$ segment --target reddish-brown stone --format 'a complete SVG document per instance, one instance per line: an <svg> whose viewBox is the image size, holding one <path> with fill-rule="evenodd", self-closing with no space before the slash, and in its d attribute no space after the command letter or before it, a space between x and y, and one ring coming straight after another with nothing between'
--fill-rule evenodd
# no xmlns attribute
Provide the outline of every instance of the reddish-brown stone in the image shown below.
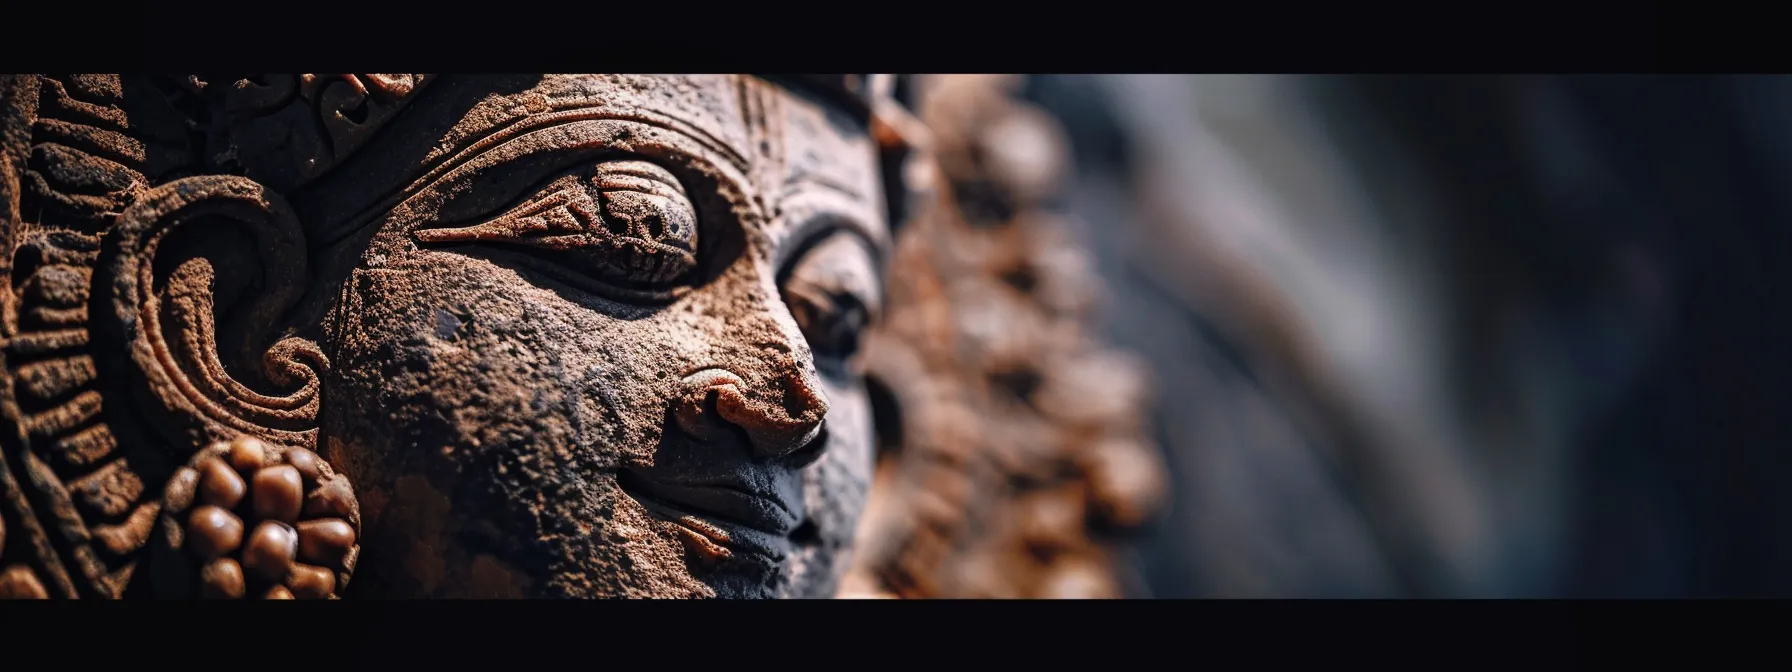
<svg viewBox="0 0 1792 672"><path fill-rule="evenodd" d="M8 316L4 382L23 395L7 426L55 453L8 452L4 464L31 493L0 493L0 506L31 500L41 521L83 521L97 533L42 547L102 545L104 553L43 553L12 542L1 561L43 568L7 584L14 593L122 595L132 573L154 565L153 594L235 596L228 568L239 567L246 596L780 597L832 594L872 476L872 418L856 352L860 333L882 317L880 267L891 237L883 160L916 135L861 79L801 90L752 76L279 74L229 79L153 75L11 75L0 77L0 234ZM101 494L106 520L75 506L64 485L103 467L120 486ZM123 463L119 445L168 446L173 464ZM153 539L194 553L146 553ZM169 474L173 481L142 484L139 474ZM321 565L293 573L299 553Z"/></svg>

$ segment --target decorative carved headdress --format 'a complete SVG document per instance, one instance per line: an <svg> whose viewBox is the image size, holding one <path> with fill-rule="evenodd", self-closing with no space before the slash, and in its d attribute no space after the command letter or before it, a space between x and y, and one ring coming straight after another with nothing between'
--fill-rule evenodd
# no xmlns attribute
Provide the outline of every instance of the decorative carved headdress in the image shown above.
<svg viewBox="0 0 1792 672"><path fill-rule="evenodd" d="M192 483L165 491L164 483L192 481L183 465L205 445L246 436L297 449L315 445L321 373L328 364L315 343L265 332L303 293L308 277L305 233L281 195L303 187L343 161L430 82L424 75L285 75L245 76L11 75L0 79L0 257L9 281L0 287L0 372L0 498L0 596L121 597L143 581L137 569L159 528L177 540L180 525L156 525L172 501L180 509L192 500ZM341 482L326 465L304 464L309 490ZM246 477L287 460L285 449L274 449L264 464L242 464ZM359 524L352 502L337 517ZM330 582L347 581L351 556Z"/></svg>

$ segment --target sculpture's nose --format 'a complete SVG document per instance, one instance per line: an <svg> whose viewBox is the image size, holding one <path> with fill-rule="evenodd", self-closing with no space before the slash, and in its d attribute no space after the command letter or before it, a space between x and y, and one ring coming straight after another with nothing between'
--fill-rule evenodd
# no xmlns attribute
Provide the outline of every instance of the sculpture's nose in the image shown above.
<svg viewBox="0 0 1792 672"><path fill-rule="evenodd" d="M756 455L767 460L785 458L824 438L820 436L829 404L808 367L793 367L754 384L732 370L759 368L766 362L753 362L759 366L737 366L708 368L684 378L685 390L677 409L677 420L685 431L699 438L712 439L733 428L743 432ZM819 451L808 451L803 457L819 456Z"/></svg>
<svg viewBox="0 0 1792 672"><path fill-rule="evenodd" d="M685 376L676 407L677 421L688 434L710 440L735 431L743 432L757 457L767 460L778 459L806 463L817 457L824 446L823 421L830 407L815 368L810 347L783 300L774 277L767 268L754 265L746 280L716 294L698 360L701 368Z"/></svg>

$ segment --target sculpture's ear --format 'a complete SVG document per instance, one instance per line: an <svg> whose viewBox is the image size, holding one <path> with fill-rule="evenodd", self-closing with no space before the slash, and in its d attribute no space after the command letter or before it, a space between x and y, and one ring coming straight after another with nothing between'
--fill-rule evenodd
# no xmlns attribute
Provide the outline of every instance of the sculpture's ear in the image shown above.
<svg viewBox="0 0 1792 672"><path fill-rule="evenodd" d="M212 175L180 179L148 190L118 217L94 281L96 311L111 310L116 319L96 319L95 329L119 340L112 373L129 385L151 424L176 446L198 446L246 435L285 445L315 447L321 376L328 363L315 343L275 332L308 283L307 253L302 227L282 198L254 181L236 176ZM257 390L283 389L273 396Z"/></svg>

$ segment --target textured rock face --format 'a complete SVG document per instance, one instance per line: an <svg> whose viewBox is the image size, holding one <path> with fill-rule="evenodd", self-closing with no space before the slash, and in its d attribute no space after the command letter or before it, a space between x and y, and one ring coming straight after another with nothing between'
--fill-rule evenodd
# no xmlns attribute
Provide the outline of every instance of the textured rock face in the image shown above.
<svg viewBox="0 0 1792 672"><path fill-rule="evenodd" d="M19 76L0 78L0 243L4 248L0 457L0 594L17 597L216 596L772 597L833 595L872 476L873 429L858 353L859 332L882 312L879 267L891 246L885 183L889 136L857 106L747 76L449 75Z"/></svg>
<svg viewBox="0 0 1792 672"><path fill-rule="evenodd" d="M878 406L887 411L877 483L846 592L847 596L1100 598L1124 596L1133 587L1118 559L1123 535L1156 517L1165 493L1164 469L1143 424L1148 379L1140 361L1102 346L1090 331L1090 311L1102 289L1053 202L1070 167L1062 132L1051 117L1017 99L1018 77L943 76L927 80L920 98L940 172L934 200L902 231L892 264L886 320L867 338L868 369L879 384Z"/></svg>

